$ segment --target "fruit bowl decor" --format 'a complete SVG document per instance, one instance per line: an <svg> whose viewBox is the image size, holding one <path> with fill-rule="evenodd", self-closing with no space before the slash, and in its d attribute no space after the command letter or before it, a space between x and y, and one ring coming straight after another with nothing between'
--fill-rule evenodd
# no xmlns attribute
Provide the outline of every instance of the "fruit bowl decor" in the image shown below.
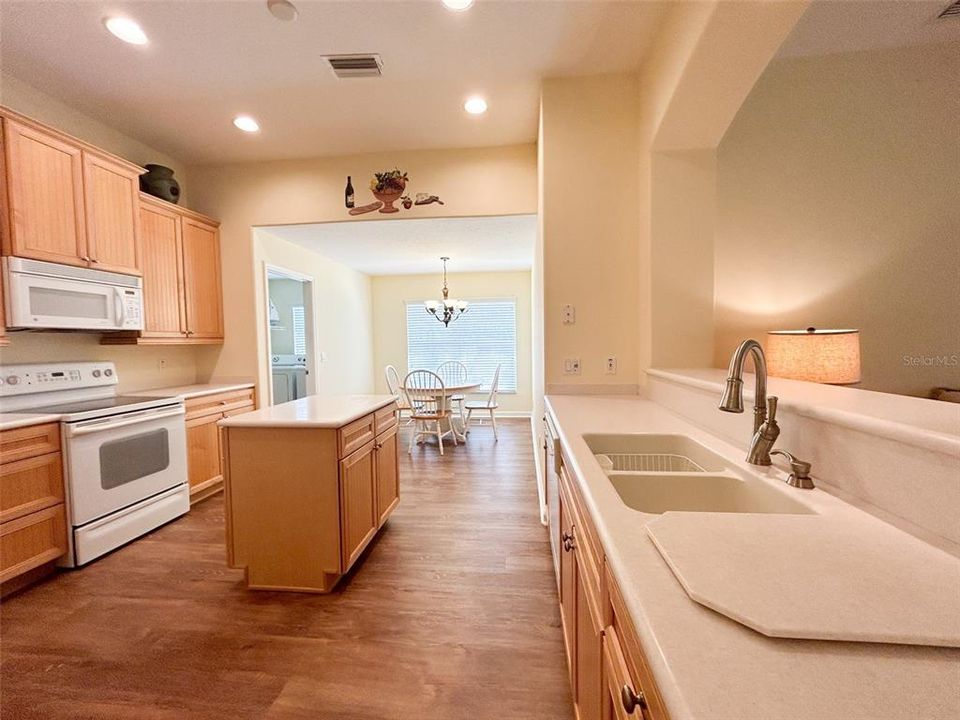
<svg viewBox="0 0 960 720"><path fill-rule="evenodd" d="M407 183L408 177L406 172L402 172L398 169L376 173L370 184L370 188L375 198L384 204L378 211L386 214L399 212L398 208L394 207L394 202L398 201L403 196Z"/></svg>

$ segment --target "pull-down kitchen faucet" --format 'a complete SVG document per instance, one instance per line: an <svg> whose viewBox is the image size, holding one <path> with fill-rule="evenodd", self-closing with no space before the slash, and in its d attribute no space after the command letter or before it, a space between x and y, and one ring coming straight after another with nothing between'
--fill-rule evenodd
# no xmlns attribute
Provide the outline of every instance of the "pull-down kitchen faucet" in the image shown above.
<svg viewBox="0 0 960 720"><path fill-rule="evenodd" d="M743 341L732 356L725 387L719 409L726 412L743 413L743 367L748 353L753 356L756 377L754 407L754 432L747 456L747 462L757 465L767 466L771 465L770 453L780 432L776 419L778 397L774 396L768 398L766 393L767 371L765 358L762 347L756 340L750 339Z"/></svg>

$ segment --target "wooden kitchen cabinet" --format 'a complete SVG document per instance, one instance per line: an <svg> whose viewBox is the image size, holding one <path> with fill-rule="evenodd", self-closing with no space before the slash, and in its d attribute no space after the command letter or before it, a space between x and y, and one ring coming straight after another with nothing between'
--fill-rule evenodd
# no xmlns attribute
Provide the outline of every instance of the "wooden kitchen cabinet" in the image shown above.
<svg viewBox="0 0 960 720"><path fill-rule="evenodd" d="M137 215L137 187L142 168L5 108L0 108L3 130L3 180L6 188L2 254L136 275L140 274L139 247L139 223Z"/></svg>
<svg viewBox="0 0 960 720"><path fill-rule="evenodd" d="M141 192L139 196L139 223L141 227L143 280L144 330L137 332L113 333L102 337L101 344L218 344L223 342L222 289L218 222Z"/></svg>
<svg viewBox="0 0 960 720"><path fill-rule="evenodd" d="M139 191L139 179L142 169L97 153L84 150L82 155L83 161L87 255L90 259L90 267L100 270L139 275L141 271L141 246L138 199Z"/></svg>
<svg viewBox="0 0 960 720"><path fill-rule="evenodd" d="M361 554L379 527L379 516L377 504L377 481L376 476L375 441L371 441L340 462L339 473L340 487L341 541L341 572L345 572Z"/></svg>
<svg viewBox="0 0 960 720"><path fill-rule="evenodd" d="M8 583L44 566L53 571L52 562L67 552L67 533L59 422L0 431L0 583ZM9 585L4 585L3 592L7 591Z"/></svg>
<svg viewBox="0 0 960 720"><path fill-rule="evenodd" d="M381 527L399 502L399 446L398 423L394 422L392 426L380 432L377 437L375 446L377 493L377 526Z"/></svg>
<svg viewBox="0 0 960 720"><path fill-rule="evenodd" d="M184 294L185 301L188 339L223 341L221 270L218 226L213 223L184 216L182 223Z"/></svg>
<svg viewBox="0 0 960 720"><path fill-rule="evenodd" d="M338 428L318 426L305 419L302 425L285 423L278 426L258 423L226 425L224 432L227 546L229 566L245 569L248 588L323 593L331 591L343 575L351 569L399 503L399 450L396 403L392 402Z"/></svg>
<svg viewBox="0 0 960 720"><path fill-rule="evenodd" d="M252 411L255 407L254 390L250 388L188 398L185 403L185 415L187 446L188 478L192 505L217 493L223 488L223 464L222 432L218 425L219 421L225 417Z"/></svg>
<svg viewBox="0 0 960 720"><path fill-rule="evenodd" d="M558 465L556 540L560 549L559 594L561 617L576 717L581 720L668 720L668 716L645 658L640 642L613 576L606 567L605 553L592 519L576 482L570 475L561 453Z"/></svg>

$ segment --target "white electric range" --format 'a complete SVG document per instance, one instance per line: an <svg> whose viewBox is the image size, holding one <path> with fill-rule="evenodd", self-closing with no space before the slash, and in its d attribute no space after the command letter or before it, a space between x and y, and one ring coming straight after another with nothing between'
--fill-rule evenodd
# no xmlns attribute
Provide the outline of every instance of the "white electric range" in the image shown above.
<svg viewBox="0 0 960 720"><path fill-rule="evenodd" d="M70 527L68 552L60 565L71 567L81 566L190 510L183 401L177 397L142 397L117 394L118 376L113 362L69 362L0 366L0 398L3 413L39 413L60 415L67 508Z"/></svg>

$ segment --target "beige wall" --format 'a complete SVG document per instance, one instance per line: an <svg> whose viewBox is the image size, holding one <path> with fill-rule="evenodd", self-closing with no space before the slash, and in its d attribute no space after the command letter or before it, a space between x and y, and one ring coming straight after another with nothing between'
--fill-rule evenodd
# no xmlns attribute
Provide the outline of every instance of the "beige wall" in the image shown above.
<svg viewBox="0 0 960 720"><path fill-rule="evenodd" d="M547 392L603 389L609 392L636 392L639 367L637 332L639 309L637 266L638 204L637 78L630 74L544 81L541 96L541 212L543 253L545 381ZM582 362L580 376L563 374L563 358L577 358ZM576 307L576 323L562 325L561 308L568 303ZM617 356L618 373L605 373L605 357Z"/></svg>
<svg viewBox="0 0 960 720"><path fill-rule="evenodd" d="M448 217L536 213L536 147L529 145L493 148L413 151L331 158L190 168L193 202L198 210L222 219L221 229L226 343L217 354L211 371L219 375L255 375L265 378L259 355L262 305L258 303L257 277L263 276L254 259L252 228L256 226L350 220L343 206L343 191L347 174L353 176L355 187L364 188L367 176L382 168L399 167L409 172L411 192L419 189L440 195L446 203L417 208L402 217ZM356 222L387 217L375 213L356 217ZM366 201L366 190L358 191L358 200Z"/></svg>
<svg viewBox="0 0 960 720"><path fill-rule="evenodd" d="M178 385L206 379L206 368L210 365L211 349L182 347L140 347L100 346L98 333L31 333L15 332L10 334L10 345L0 350L0 364L66 361L111 361L116 362L122 388L131 390L170 385ZM185 180L185 171L182 163L59 102L41 92L7 75L0 77L0 103L17 111L136 163L158 162L174 168L181 181ZM183 182L185 190L190 182Z"/></svg>
<svg viewBox="0 0 960 720"><path fill-rule="evenodd" d="M313 282L313 310L314 330L313 355L317 362L313 388L317 394L371 393L373 388L373 359L371 283L369 276L263 231L257 230L254 251L255 277L255 305L251 310L250 322L255 323L256 345L253 356L255 369L247 374L256 376L261 387L266 387L270 371L266 353L267 307L265 289L265 270L267 264L309 277Z"/></svg>
<svg viewBox="0 0 960 720"><path fill-rule="evenodd" d="M387 392L383 369L388 364L393 364L402 376L408 371L407 364L406 301L412 300L421 301L436 296L438 292L438 276L434 273L422 275L375 276L372 283L375 384L377 392ZM533 404L532 378L531 272L505 272L461 273L448 275L451 291L457 298L468 299L512 298L516 300L517 316L517 393L499 395L499 404L502 411L530 413Z"/></svg>
<svg viewBox="0 0 960 720"><path fill-rule="evenodd" d="M723 366L739 339L777 328L858 327L862 332L863 388L924 396L936 385L960 386L960 365L906 366L904 357L960 357L960 194L960 92L960 56L955 45L932 46L778 61L763 74L719 148L719 212L716 243L716 365Z"/></svg>

